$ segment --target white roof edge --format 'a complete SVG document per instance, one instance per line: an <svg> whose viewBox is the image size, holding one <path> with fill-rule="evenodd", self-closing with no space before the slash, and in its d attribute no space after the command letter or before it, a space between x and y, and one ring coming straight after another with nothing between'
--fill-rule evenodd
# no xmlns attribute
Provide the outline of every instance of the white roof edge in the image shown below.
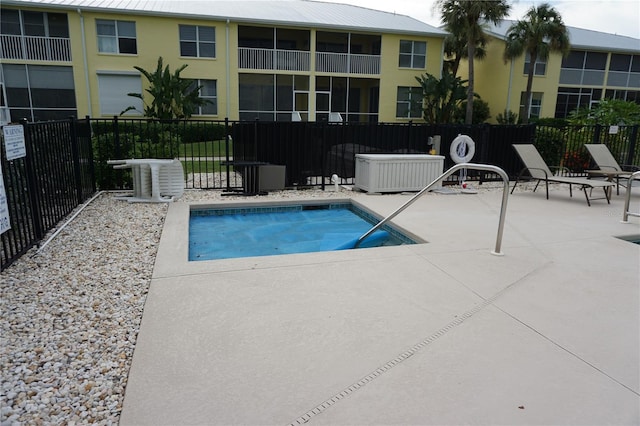
<svg viewBox="0 0 640 426"><path fill-rule="evenodd" d="M259 17L242 17L219 14L210 14L142 9L126 9L119 7L96 6L97 1L89 0L2 0L2 6L14 6L77 11L84 11L132 15L175 17L190 19L198 19L240 23L249 23L263 25L272 25L320 29L347 30L359 32L365 32L420 35L443 38L449 33L439 28L435 27L411 17L358 6L303 0L283 0L300 3L313 3L327 5L339 5L362 9L371 13L397 16L417 24L425 29L397 28L369 25L362 25L343 23L332 23L304 21L299 22L283 19L267 19ZM114 4L122 3L114 1Z"/></svg>
<svg viewBox="0 0 640 426"><path fill-rule="evenodd" d="M569 26L566 26L570 36L571 49L578 50L603 51L608 52L640 53L640 40L629 36L607 33L600 31L593 30ZM504 20L497 26L491 26L487 31L487 33L504 41L506 38L506 34L510 25L517 20Z"/></svg>

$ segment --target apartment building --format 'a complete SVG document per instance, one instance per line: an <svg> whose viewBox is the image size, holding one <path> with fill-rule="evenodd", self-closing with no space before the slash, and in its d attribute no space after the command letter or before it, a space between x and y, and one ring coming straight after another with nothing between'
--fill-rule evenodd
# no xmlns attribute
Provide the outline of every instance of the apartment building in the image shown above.
<svg viewBox="0 0 640 426"><path fill-rule="evenodd" d="M537 60L534 65L534 75L530 113L530 117L547 117L564 118L578 107L589 107L603 99L619 99L640 103L640 40L633 38L572 27L568 27L571 49L568 55L564 57L557 53L552 53L547 60ZM475 91L489 104L493 117L508 110L523 116L528 69L531 64L527 54L506 62L503 59L507 29L516 21L504 20L499 25L491 27L488 32L491 37L486 58L475 62ZM466 73L466 63L459 68L462 74Z"/></svg>
<svg viewBox="0 0 640 426"><path fill-rule="evenodd" d="M193 79L202 87L201 96L211 102L196 112L195 117L208 119L321 120L360 122L398 122L421 119L421 96L415 77L427 73L439 75L443 63L442 45L446 32L410 17L349 5L307 1L190 1L133 0L126 2L111 0L3 0L1 7L0 81L2 117L5 122L26 119L33 121L79 116L106 117L118 115L129 106L135 107L127 116L139 116L143 110L142 102L127 93L144 93L147 81L133 66L153 72L160 56L172 71L186 63L182 77Z"/></svg>

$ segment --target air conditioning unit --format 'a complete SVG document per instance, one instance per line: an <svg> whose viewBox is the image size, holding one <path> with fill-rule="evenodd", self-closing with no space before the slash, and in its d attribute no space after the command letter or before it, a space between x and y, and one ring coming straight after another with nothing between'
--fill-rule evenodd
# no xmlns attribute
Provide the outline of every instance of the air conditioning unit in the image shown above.
<svg viewBox="0 0 640 426"><path fill-rule="evenodd" d="M364 191L372 193L395 192L416 192L421 190L436 179L443 173L444 161L444 156L436 155L411 154L407 155L383 154L355 154L355 187ZM433 189L441 188L443 184L439 183Z"/></svg>

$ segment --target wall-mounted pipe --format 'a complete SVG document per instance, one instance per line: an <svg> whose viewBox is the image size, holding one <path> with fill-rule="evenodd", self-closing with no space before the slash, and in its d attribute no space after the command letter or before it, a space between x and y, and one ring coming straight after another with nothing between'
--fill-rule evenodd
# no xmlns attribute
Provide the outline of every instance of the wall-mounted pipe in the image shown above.
<svg viewBox="0 0 640 426"><path fill-rule="evenodd" d="M87 114L88 116L92 116L92 104L90 86L88 67L87 52L86 41L85 24L84 17L80 8L78 8L77 12L80 18L81 34L83 57L84 73L85 83L85 87L88 105Z"/></svg>

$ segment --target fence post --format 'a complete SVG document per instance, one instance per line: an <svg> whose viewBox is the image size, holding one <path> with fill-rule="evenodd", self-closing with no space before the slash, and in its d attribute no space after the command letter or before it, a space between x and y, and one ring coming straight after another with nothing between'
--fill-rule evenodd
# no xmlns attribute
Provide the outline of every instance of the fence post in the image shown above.
<svg viewBox="0 0 640 426"><path fill-rule="evenodd" d="M640 126L636 124L632 127L629 144L629 149L627 154L627 158L624 164L630 165L634 165L633 160L635 156L635 152L636 146L638 142L638 131Z"/></svg>
<svg viewBox="0 0 640 426"><path fill-rule="evenodd" d="M118 116L114 116L113 119L112 125L114 136L114 151L115 159L121 159L121 150L119 133Z"/></svg>
<svg viewBox="0 0 640 426"><path fill-rule="evenodd" d="M598 124L595 125L593 141L592 143L597 144L601 143L601 135L602 125Z"/></svg>
<svg viewBox="0 0 640 426"><path fill-rule="evenodd" d="M95 160L93 148L93 135L90 116L86 115L85 117L87 129L87 136L89 163L91 180L92 184L92 191L94 194L97 190L97 186L95 168Z"/></svg>
<svg viewBox="0 0 640 426"><path fill-rule="evenodd" d="M229 140L230 136L229 125L229 118L225 117L224 123L225 135L225 152L226 184L226 191L229 192L231 191L230 184L230 173Z"/></svg>
<svg viewBox="0 0 640 426"><path fill-rule="evenodd" d="M26 152L25 165L27 188L31 205L31 217L34 228L34 232L37 240L41 239L44 236L42 218L42 213L40 203L40 199L38 195L39 191L39 187L34 164L34 151L29 133L29 125L26 119L23 119L21 123L23 127Z"/></svg>
<svg viewBox="0 0 640 426"><path fill-rule="evenodd" d="M79 148L77 124L74 116L69 117L70 131L70 142L72 153L73 164L74 170L74 176L76 189L77 203L80 204L83 202L81 171Z"/></svg>

